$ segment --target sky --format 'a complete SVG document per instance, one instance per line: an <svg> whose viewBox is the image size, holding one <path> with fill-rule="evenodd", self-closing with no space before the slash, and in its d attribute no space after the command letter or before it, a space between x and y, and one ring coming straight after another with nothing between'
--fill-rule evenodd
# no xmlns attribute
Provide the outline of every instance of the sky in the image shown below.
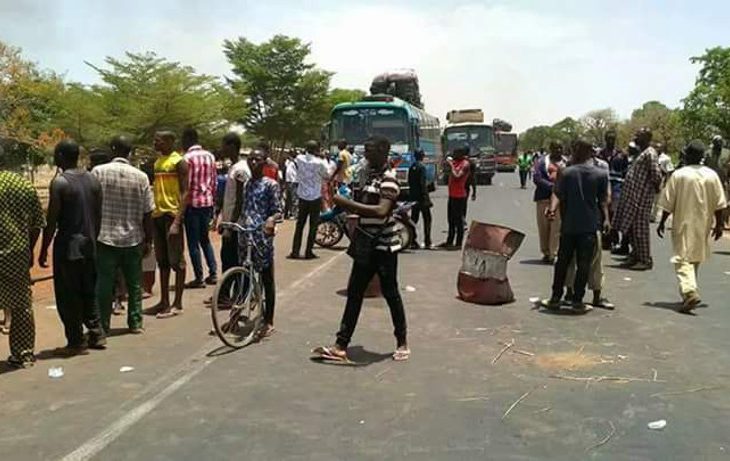
<svg viewBox="0 0 730 461"><path fill-rule="evenodd" d="M22 48L24 56L73 80L91 84L99 81L95 72L83 62L102 64L106 56L120 57L126 51L155 51L159 55L194 67L199 72L219 76L230 75L230 68L222 52L222 41L242 36L259 43L276 34L295 36L311 44L311 61L334 74L332 86L367 90L374 75L395 68L414 68L418 75L426 110L444 120L448 109L482 108L488 120L497 117L510 121L518 132L534 125L555 123L566 116L579 117L589 111L612 106L622 118L646 101L657 100L675 108L692 88L699 68L688 61L710 47L730 45L730 3L725 0L610 0L532 0L491 1L423 0L401 1L307 0L229 1L207 0L95 0L0 0L0 40Z"/></svg>

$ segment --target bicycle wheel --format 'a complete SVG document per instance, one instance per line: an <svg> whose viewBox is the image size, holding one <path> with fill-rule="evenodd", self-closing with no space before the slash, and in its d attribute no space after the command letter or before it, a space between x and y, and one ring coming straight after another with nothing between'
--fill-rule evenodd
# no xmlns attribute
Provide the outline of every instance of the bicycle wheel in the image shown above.
<svg viewBox="0 0 730 461"><path fill-rule="evenodd" d="M232 348L241 348L249 344L254 340L263 320L263 300L260 287L254 285L258 284L253 280L249 269L245 267L234 267L225 272L216 286L214 291L211 308L211 312L214 330L223 343Z"/></svg>
<svg viewBox="0 0 730 461"><path fill-rule="evenodd" d="M315 243L319 246L325 248L330 248L340 242L343 236L343 229L338 224L333 221L327 221L319 223L315 237Z"/></svg>

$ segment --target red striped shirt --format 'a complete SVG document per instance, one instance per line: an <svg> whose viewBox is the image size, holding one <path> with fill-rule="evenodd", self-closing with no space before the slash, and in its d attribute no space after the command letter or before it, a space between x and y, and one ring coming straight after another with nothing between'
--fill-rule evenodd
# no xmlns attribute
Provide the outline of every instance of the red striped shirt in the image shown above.
<svg viewBox="0 0 730 461"><path fill-rule="evenodd" d="M215 202L215 198L217 183L216 163L215 158L211 153L205 150L199 145L194 145L188 149L184 157L185 160L188 164L189 174L189 204L194 208L213 207Z"/></svg>

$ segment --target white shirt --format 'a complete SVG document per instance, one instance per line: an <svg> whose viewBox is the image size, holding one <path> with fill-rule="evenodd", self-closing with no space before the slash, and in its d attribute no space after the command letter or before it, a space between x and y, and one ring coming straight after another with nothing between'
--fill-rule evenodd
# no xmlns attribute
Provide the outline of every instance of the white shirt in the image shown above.
<svg viewBox="0 0 730 461"><path fill-rule="evenodd" d="M236 198L237 182L241 182L244 187L251 177L251 173L248 164L246 160L240 160L229 168L224 194L223 203L221 214L221 221L226 222L230 222L236 205ZM245 192L245 186L242 190L242 194Z"/></svg>
<svg viewBox="0 0 730 461"><path fill-rule="evenodd" d="M297 168L295 162L290 159L285 160L286 174L286 183L298 183L297 172Z"/></svg>
<svg viewBox="0 0 730 461"><path fill-rule="evenodd" d="M296 156L296 162L298 183L297 194L300 199L308 201L312 201L321 198L321 192L322 180L327 177L328 173L326 163L321 159L311 154L307 153Z"/></svg>
<svg viewBox="0 0 730 461"><path fill-rule="evenodd" d="M674 166L672 160L670 156L663 152L659 155L658 159L658 163L662 172L666 175L670 173L674 170Z"/></svg>

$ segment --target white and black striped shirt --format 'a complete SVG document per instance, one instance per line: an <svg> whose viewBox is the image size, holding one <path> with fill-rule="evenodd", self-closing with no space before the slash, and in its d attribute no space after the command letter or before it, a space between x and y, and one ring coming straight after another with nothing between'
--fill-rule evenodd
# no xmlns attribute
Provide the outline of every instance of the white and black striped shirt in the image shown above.
<svg viewBox="0 0 730 461"><path fill-rule="evenodd" d="M402 250L402 245L399 233L401 225L392 217L392 209L386 218L371 218L361 217L359 221L359 225L361 229L369 234L377 236L376 250L393 253ZM377 205L380 201L382 197L393 201L394 207L400 193L400 189L394 173L392 170L377 172L369 172L367 180L362 190L361 202L370 205Z"/></svg>

